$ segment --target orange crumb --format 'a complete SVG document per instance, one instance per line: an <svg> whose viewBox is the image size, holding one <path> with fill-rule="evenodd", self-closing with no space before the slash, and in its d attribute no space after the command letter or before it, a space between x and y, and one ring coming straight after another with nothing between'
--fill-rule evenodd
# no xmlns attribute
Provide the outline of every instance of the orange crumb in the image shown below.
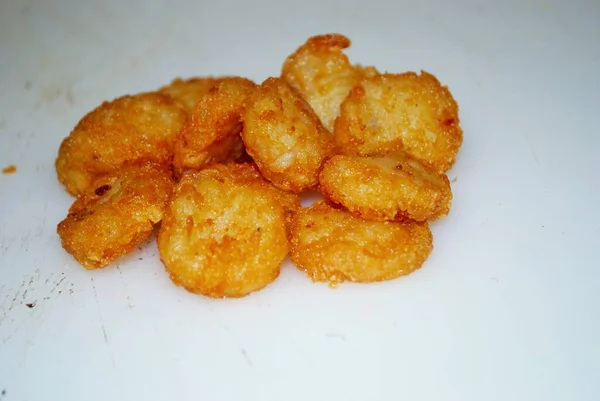
<svg viewBox="0 0 600 401"><path fill-rule="evenodd" d="M2 173L5 174L11 174L16 173L17 169L16 166L11 164L11 165L8 166L2 169Z"/></svg>

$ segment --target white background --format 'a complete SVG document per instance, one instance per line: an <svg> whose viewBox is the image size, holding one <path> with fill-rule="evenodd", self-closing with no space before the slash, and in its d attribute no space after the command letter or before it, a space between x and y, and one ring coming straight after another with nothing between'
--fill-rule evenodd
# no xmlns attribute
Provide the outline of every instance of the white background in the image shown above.
<svg viewBox="0 0 600 401"><path fill-rule="evenodd" d="M598 400L600 396L600 261L600 184L598 115L600 107L600 3L596 1L309 1L24 1L1 0L0 5L0 167L15 163L18 173L0 176L0 401L74 400L457 400ZM73 200L57 182L53 165L59 143L83 114L108 98L157 88L177 76L242 74L258 81L279 73L283 59L312 34L341 31L352 39L351 59L391 72L426 69L450 87L459 104L465 143L449 176L453 182L454 202L450 217L434 224L435 250L423 268L406 278L374 285L343 284L336 290L314 283L286 262L279 279L263 291L239 300L214 300L192 295L171 284L158 258L154 242L102 271L84 272L62 248L54 230Z"/></svg>

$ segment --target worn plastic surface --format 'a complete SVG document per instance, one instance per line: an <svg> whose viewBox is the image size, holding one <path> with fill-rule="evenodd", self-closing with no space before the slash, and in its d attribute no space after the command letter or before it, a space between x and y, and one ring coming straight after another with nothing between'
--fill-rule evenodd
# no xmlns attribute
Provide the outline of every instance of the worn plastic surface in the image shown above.
<svg viewBox="0 0 600 401"><path fill-rule="evenodd" d="M600 391L600 324L599 311L600 184L598 118L600 99L600 3L592 1L366 1L160 2L107 0L103 1L1 1L0 6L0 167L15 163L18 172L0 176L0 397L1 401L52 400L346 400L476 401L483 400L596 400ZM193 295L173 286L159 261L154 241L107 269L91 272L83 270L61 247L55 231L72 200L56 180L53 164L59 144L82 115L104 100L162 86L176 76L241 74L258 81L279 73L284 58L312 34L334 31L345 33L353 40L352 60L390 71L427 69L448 85L459 103L465 139L455 167L449 173L455 197L449 217L433 224L435 250L423 268L407 277L380 284L344 284L335 290L313 283L288 263L277 281L264 290L241 300L215 300Z"/></svg>

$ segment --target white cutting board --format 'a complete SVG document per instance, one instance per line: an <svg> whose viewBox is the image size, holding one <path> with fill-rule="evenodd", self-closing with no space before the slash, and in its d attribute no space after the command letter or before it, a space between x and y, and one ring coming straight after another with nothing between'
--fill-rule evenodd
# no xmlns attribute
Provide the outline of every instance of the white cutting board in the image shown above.
<svg viewBox="0 0 600 401"><path fill-rule="evenodd" d="M600 1L585 1L297 1L7 1L0 1L0 167L15 163L17 174L0 176L0 401L188 400L355 400L532 401L598 400L600 396L600 184L598 115L600 108ZM108 268L88 273L62 250L54 229L73 201L56 180L53 164L60 141L86 112L108 98L157 88L177 76L241 74L258 81L279 73L283 59L312 34L340 31L353 39L352 60L392 72L427 69L448 85L459 103L465 141L451 176L455 200L449 217L432 225L436 249L423 268L407 277L378 285L343 284L336 290L314 283L287 262L278 280L261 292L236 300L215 300L193 295L171 284L159 260L154 241Z"/></svg>

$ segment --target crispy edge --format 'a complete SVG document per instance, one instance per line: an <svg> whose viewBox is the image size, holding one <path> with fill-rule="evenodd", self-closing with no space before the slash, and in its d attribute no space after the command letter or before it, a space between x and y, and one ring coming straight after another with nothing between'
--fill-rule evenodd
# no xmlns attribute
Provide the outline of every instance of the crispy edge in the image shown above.
<svg viewBox="0 0 600 401"><path fill-rule="evenodd" d="M214 160L211 156L210 147L216 142L222 141L228 137L238 135L242 129L241 117L249 97L256 88L256 84L248 79L240 77L229 77L219 80L199 102L177 137L175 148L174 166L179 169L189 168L197 169Z"/></svg>
<svg viewBox="0 0 600 401"><path fill-rule="evenodd" d="M439 173L444 173L451 168L454 163L463 140L463 134L460 124L458 105L447 86L443 86L435 76L422 70L420 75L414 72L407 72L399 74L379 74L373 73L365 74L361 80L354 86L342 104L340 114L334 123L334 135L337 147L340 153L366 156L375 154L384 155L401 151L406 153ZM384 86L384 81L388 79L400 79L418 80L420 85L433 87L437 97L442 97L450 106L438 121L440 131L446 140L447 150L430 159L424 157L407 147L400 133L392 140L382 142L377 144L367 143L367 139L377 137L378 133L368 128L368 124L360 117L354 114L353 110L361 107L366 101L366 91L363 84L366 80ZM360 131L360 135L355 134Z"/></svg>
<svg viewBox="0 0 600 401"><path fill-rule="evenodd" d="M324 127L322 123L309 104L294 87L282 78L270 77L265 80L255 91L249 100L248 107L243 115L244 127L241 134L247 152L252 158L258 167L262 175L275 186L283 190L298 193L317 188L318 184L318 175L324 163L335 151L335 146L332 139ZM280 111L284 115L284 103L280 89L287 91L290 96L287 100L288 105L294 107L299 114L307 118L308 123L313 126L316 132L314 139L319 142L317 146L321 149L322 154L319 165L312 171L302 170L303 175L311 175L309 183L300 183L289 177L294 173L299 173L294 169L290 172L277 172L271 166L272 162L261 157L259 148L265 144L255 145L249 139L249 135L256 136L255 127L250 127L249 119L249 113L256 114L253 118L255 124L269 124L273 126L290 125L291 132L296 132L295 121L279 121L276 111L270 110L259 112L253 109L253 103L265 97L272 96L272 92L276 92L274 99L278 100Z"/></svg>
<svg viewBox="0 0 600 401"><path fill-rule="evenodd" d="M162 217L162 213L154 219L149 219L145 222L123 222L119 214L129 207L138 206L141 199L150 207L162 207L163 212L173 187L172 177L167 167L156 163L148 162L138 162L125 165L120 171L107 174L96 179L84 193L80 194L70 207L67 216L57 226L57 233L60 237L63 248L79 263L86 269L91 270L104 267L130 252L147 238L152 232L154 224L158 223ZM96 214L114 206L111 200L119 204L121 209L117 209L115 217L119 219L116 223L121 225L130 224L138 228L127 242L105 248L100 258L91 259L90 254L91 249L85 250L85 245L79 241L73 242L81 235L85 235L91 225L102 224L94 219L87 228L81 225L87 218ZM157 184L169 188L162 194L162 189L155 193L151 191L140 194L133 183L135 191L131 193L123 192L129 188L122 188L122 181L125 176L132 183L136 178L153 174L165 174ZM97 246L97 240L90 238L90 247ZM139 210L132 210L131 219L137 217ZM161 201L160 196L165 197Z"/></svg>
<svg viewBox="0 0 600 401"><path fill-rule="evenodd" d="M147 152L134 146L128 147L133 151L128 154L122 148L122 135L115 134L115 128L110 129L111 135L100 129L101 125L97 120L102 120L103 113L112 113L122 107L124 103L136 98L153 98L159 106L171 107L176 119L182 127L188 114L169 96L161 93L153 92L145 92L134 95L126 95L103 103L86 114L77 124L68 136L62 140L55 163L58 179L72 196L77 196L85 191L95 179L118 169L125 164L146 161L157 162L163 164L170 164L173 156L173 148L179 127L173 130L172 138L166 141L160 146L155 146L154 152ZM123 122L119 127L118 131L132 132L127 127L127 123ZM110 144L105 143L109 139L115 142ZM127 111L118 110L120 115ZM90 142L95 142L95 146L90 146Z"/></svg>
<svg viewBox="0 0 600 401"><path fill-rule="evenodd" d="M300 206L298 195L285 192L273 186L261 176L259 171L254 163L231 163L229 164L210 164L199 170L187 170L183 179L193 181L201 175L208 174L205 179L214 179L221 182L227 182L231 184L245 186L264 193L274 204L278 204L285 220L285 233L288 229L287 214L295 212ZM166 264L164 257L164 248L161 239L165 225L160 229L157 239L162 261L173 282L190 292L214 298L226 297L231 298L240 298L249 295L253 292L259 291L274 281L279 276L283 258L279 263L278 267L268 281L263 283L261 287L256 288L249 292L238 293L225 290L222 284L215 287L199 288L186 286L178 276ZM287 252L289 252L289 243L284 241ZM199 190L193 184L195 192ZM173 201L174 196L169 202Z"/></svg>
<svg viewBox="0 0 600 401"><path fill-rule="evenodd" d="M449 180L446 174L439 174L421 163L406 156L397 154L375 157L368 156L338 155L334 156L325 163L319 177L319 190L329 202L344 207L354 215L368 220L381 221L404 221L408 220L423 221L440 219L448 215L453 197ZM356 164L362 164L362 170L356 171L359 175L357 185L369 185L377 175L393 175L393 171L382 171L383 167L368 166L362 163L363 159L374 159L387 158L396 162L396 168L406 176L400 178L407 181L412 178L419 194L417 198L421 200L415 203L415 199L396 199L395 206L385 206L377 205L371 202L354 200L357 191L348 194L342 191L339 183L332 181L337 163L341 160L346 160L349 164L354 157ZM429 177L421 179L424 174L431 174L440 180L440 185L436 185L430 182ZM431 197L431 191L438 194L435 200L427 199ZM385 197L385 194L379 193L371 196ZM396 193L393 187L389 187L392 192Z"/></svg>
<svg viewBox="0 0 600 401"><path fill-rule="evenodd" d="M433 250L433 236L427 222L416 222L409 220L402 222L375 222L357 217L336 205L328 203L325 201L318 201L309 207L300 209L296 214L290 228L290 257L296 267L303 271L310 277L313 282L329 282L330 287L335 287L342 282L347 281L362 283L377 282L391 280L407 275L421 268L430 255ZM303 228L312 228L313 226L302 227L302 218L309 213L321 213L346 213L348 218L353 219L358 222L363 221L369 224L386 224L390 225L403 224L411 224L415 226L411 228L425 228L411 237L415 242L415 246L419 247L418 257L413 266L405 270L400 269L390 274L386 274L376 277L365 279L351 275L336 268L318 266L306 262L307 253L306 250L300 251L299 234ZM341 240L340 238L328 239L336 242ZM389 250L393 253L393 248ZM312 256L308 253L308 257Z"/></svg>

